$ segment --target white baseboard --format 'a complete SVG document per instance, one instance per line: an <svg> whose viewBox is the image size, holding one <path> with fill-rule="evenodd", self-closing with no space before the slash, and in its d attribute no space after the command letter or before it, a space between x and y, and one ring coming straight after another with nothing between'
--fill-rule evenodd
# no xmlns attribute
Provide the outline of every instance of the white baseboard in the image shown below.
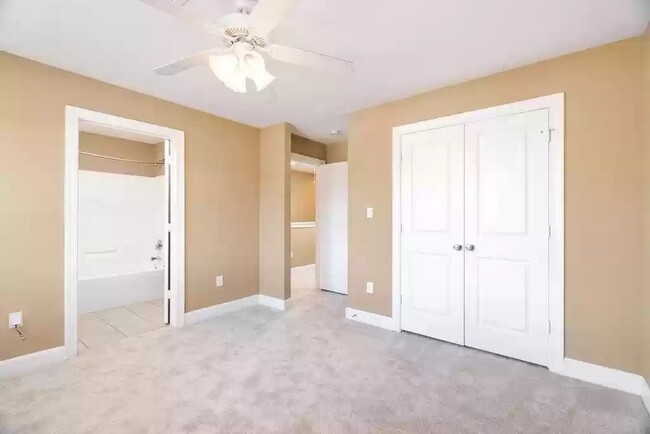
<svg viewBox="0 0 650 434"><path fill-rule="evenodd" d="M270 308L284 311L284 310L288 309L290 300L282 300L272 297L266 295L260 294L259 297L259 304L263 306L270 307Z"/></svg>
<svg viewBox="0 0 650 434"><path fill-rule="evenodd" d="M315 266L315 264L309 264L300 266L292 267L292 270L304 269L309 268L314 268Z"/></svg>
<svg viewBox="0 0 650 434"><path fill-rule="evenodd" d="M399 328L393 318L380 315L360 310L350 308L346 308L345 315L347 319L378 327L392 331L399 332Z"/></svg>
<svg viewBox="0 0 650 434"><path fill-rule="evenodd" d="M53 348L25 355L2 361L0 361L0 379L4 379L41 367L66 360L67 356L66 351L64 346L63 346Z"/></svg>
<svg viewBox="0 0 650 434"><path fill-rule="evenodd" d="M641 396L644 404L649 415L650 415L650 385L644 379L644 383L642 392Z"/></svg>
<svg viewBox="0 0 650 434"><path fill-rule="evenodd" d="M625 392L637 395L642 396L644 389L647 385L644 378L640 375L601 366L571 359L565 358L561 366L553 372L561 375Z"/></svg>
<svg viewBox="0 0 650 434"><path fill-rule="evenodd" d="M253 295L251 296L216 305L189 312L185 314L185 324L195 324L228 313L244 308L257 305L259 304L259 295Z"/></svg>

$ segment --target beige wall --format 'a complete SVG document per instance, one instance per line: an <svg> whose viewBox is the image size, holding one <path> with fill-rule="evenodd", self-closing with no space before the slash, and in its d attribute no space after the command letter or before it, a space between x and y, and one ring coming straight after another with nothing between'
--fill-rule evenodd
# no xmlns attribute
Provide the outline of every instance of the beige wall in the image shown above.
<svg viewBox="0 0 650 434"><path fill-rule="evenodd" d="M327 145L326 150L326 160L327 164L340 162L344 162L348 160L348 146L347 142L341 142L339 143L331 144Z"/></svg>
<svg viewBox="0 0 650 434"><path fill-rule="evenodd" d="M643 363L643 374L650 384L650 27L648 27L642 39L643 61L643 86L642 90L643 100L643 107L642 116L640 122L643 128L644 168L644 270L644 279L642 303L642 314L644 322L643 348L644 352Z"/></svg>
<svg viewBox="0 0 650 434"><path fill-rule="evenodd" d="M260 263L260 292L265 295L284 300L290 298L290 259L291 237L290 224L291 210L290 166L291 136L288 124L281 124L264 128L260 132Z"/></svg>
<svg viewBox="0 0 650 434"><path fill-rule="evenodd" d="M316 228L293 228L291 231L291 247L292 255L291 262L291 267L297 267L316 263L315 262L315 248Z"/></svg>
<svg viewBox="0 0 650 434"><path fill-rule="evenodd" d="M318 159L325 161L326 159L326 146L322 143L311 140L295 134L291 134L291 152L312 157Z"/></svg>
<svg viewBox="0 0 650 434"><path fill-rule="evenodd" d="M259 130L254 128L4 53L0 53L0 150L3 156L0 160L0 237L3 247L0 251L0 319L6 319L9 312L23 310L26 340L22 343L14 331L0 326L0 360L63 345L64 203L64 111L67 104L186 131L186 311L192 310L259 293ZM214 283L217 274L224 274L226 285L216 290Z"/></svg>
<svg viewBox="0 0 650 434"><path fill-rule="evenodd" d="M585 51L360 111L351 116L348 154L349 162L349 307L391 316L391 129L395 126L560 92L566 92L565 181L565 281L566 355L571 358L632 372L641 372L641 280L642 242L640 237L642 222L642 171L639 121L641 105L641 40L635 38ZM365 281L375 281L374 294L367 294L364 290ZM374 221L365 219L365 207L375 207Z"/></svg>
<svg viewBox="0 0 650 434"><path fill-rule="evenodd" d="M315 190L315 178L314 174L295 171L291 171L291 222L314 222L316 217Z"/></svg>
<svg viewBox="0 0 650 434"><path fill-rule="evenodd" d="M86 152L113 157L132 160L151 162L159 162L164 160L164 142L157 144L150 144L101 135L84 132L79 133L79 152ZM79 154L79 169L82 170L152 177L164 175L164 166L127 162L102 158L81 154Z"/></svg>
<svg viewBox="0 0 650 434"><path fill-rule="evenodd" d="M315 184L315 178L314 174L295 171L291 171L291 222L314 222L316 218L316 208L315 197L316 193ZM315 228L296 228L291 230L291 266L296 267L315 263L315 236L316 232Z"/></svg>

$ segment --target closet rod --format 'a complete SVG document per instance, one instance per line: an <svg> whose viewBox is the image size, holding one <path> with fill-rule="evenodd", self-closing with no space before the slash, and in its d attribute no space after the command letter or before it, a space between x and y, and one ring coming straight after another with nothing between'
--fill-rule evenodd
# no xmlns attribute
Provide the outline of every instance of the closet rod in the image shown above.
<svg viewBox="0 0 650 434"><path fill-rule="evenodd" d="M107 159L117 161L132 163L144 164L155 165L164 165L164 162L153 162L136 160L126 159L98 154L87 152L80 151L79 154L94 157Z"/></svg>

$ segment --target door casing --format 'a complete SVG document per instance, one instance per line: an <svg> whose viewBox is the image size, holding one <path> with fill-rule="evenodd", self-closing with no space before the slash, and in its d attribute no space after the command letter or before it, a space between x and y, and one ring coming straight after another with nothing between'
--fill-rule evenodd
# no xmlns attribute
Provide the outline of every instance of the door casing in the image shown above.
<svg viewBox="0 0 650 434"><path fill-rule="evenodd" d="M392 320L394 329L401 330L401 207L401 137L406 134L513 115L548 108L550 137L549 150L549 221L551 233L549 240L549 319L550 323L549 346L549 370L557 372L561 370L564 359L564 113L565 97L564 93L551 95L497 106L416 123L393 127L392 169Z"/></svg>
<svg viewBox="0 0 650 434"><path fill-rule="evenodd" d="M77 319L78 263L78 181L79 125L80 121L86 121L117 129L124 130L154 137L169 141L169 154L170 170L169 177L171 209L171 249L172 263L167 265L170 275L170 325L175 328L184 326L185 306L185 188L184 165L184 132L178 130L67 105L65 111L65 170L64 193L64 251L64 344L67 358L77 357Z"/></svg>

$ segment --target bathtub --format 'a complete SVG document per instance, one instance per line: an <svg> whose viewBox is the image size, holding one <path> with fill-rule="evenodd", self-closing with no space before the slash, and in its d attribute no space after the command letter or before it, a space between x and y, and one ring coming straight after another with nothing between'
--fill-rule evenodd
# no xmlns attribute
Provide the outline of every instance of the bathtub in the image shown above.
<svg viewBox="0 0 650 434"><path fill-rule="evenodd" d="M80 279L78 283L78 313L80 314L108 309L156 299L162 299L164 294L164 270L160 269L121 275Z"/></svg>

